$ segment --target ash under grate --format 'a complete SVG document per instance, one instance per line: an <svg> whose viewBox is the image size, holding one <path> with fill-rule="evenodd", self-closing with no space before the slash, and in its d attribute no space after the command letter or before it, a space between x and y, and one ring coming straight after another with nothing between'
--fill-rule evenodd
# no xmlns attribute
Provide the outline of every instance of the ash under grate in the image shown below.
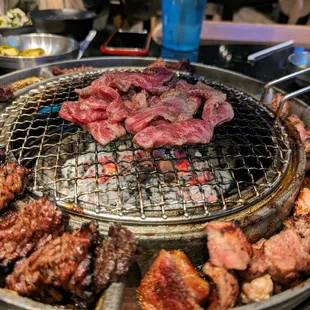
<svg viewBox="0 0 310 310"><path fill-rule="evenodd" d="M211 142L206 145L186 146L182 148L158 149L149 152L141 149L132 143L132 136L128 135L104 147L96 143L89 134L85 133L81 128L58 117L58 111L62 101L78 99L73 89L85 87L101 75L103 71L93 71L59 78L38 88L21 97L9 107L2 116L1 140L6 142L6 153L34 171L34 191L40 191L54 198L58 204L77 212L82 210L71 206L80 206L85 214L103 219L141 222L141 218L146 222L178 222L204 219L218 216L241 209L257 202L271 192L284 176L288 166L291 152L287 135L281 125L274 127L271 115L251 97L221 84L202 80L215 88L227 93L228 102L233 106L235 117L232 121L216 128ZM196 82L195 78L184 76L190 82Z"/></svg>

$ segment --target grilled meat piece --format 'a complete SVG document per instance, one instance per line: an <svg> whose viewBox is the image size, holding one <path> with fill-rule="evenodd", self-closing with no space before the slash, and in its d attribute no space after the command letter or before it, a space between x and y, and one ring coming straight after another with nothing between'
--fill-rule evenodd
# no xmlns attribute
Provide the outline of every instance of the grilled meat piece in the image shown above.
<svg viewBox="0 0 310 310"><path fill-rule="evenodd" d="M243 278L249 281L261 276L265 273L266 273L268 267L265 259L264 250L263 246L266 241L266 239L260 239L256 244L252 244L253 253L249 267L245 270L243 271L239 271L238 274L239 275Z"/></svg>
<svg viewBox="0 0 310 310"><path fill-rule="evenodd" d="M151 149L157 147L162 147L181 146L185 144L190 144L209 143L212 137L213 133L213 129L211 125L199 119L192 119L187 121L178 123L170 123L167 121L162 121L157 123L156 125L147 127L136 134L133 139L134 143L145 149Z"/></svg>
<svg viewBox="0 0 310 310"><path fill-rule="evenodd" d="M285 221L284 224L286 228L291 229L298 233L302 241L302 243L306 252L310 253L310 213L306 214L302 214L295 216L292 217Z"/></svg>
<svg viewBox="0 0 310 310"><path fill-rule="evenodd" d="M10 86L11 86L13 92L15 92L30 85L34 84L43 80L43 78L41 77L32 76L34 77L29 77L12 83Z"/></svg>
<svg viewBox="0 0 310 310"><path fill-rule="evenodd" d="M258 277L250 282L246 282L242 284L241 289L241 295L240 293L242 303L247 304L253 302L258 302L269 298L272 296L274 287L273 282L270 276L271 275L266 274L266 275Z"/></svg>
<svg viewBox="0 0 310 310"><path fill-rule="evenodd" d="M147 273L141 281L138 291L141 308L144 310L202 310L202 309L190 294L184 283L180 274L178 271L172 255L168 252L162 249L153 263Z"/></svg>
<svg viewBox="0 0 310 310"><path fill-rule="evenodd" d="M276 93L271 102L270 106L271 110L275 113L277 111L280 101L283 97L284 96L280 93ZM281 117L287 117L289 113L289 106L288 102L285 102L283 108L281 115Z"/></svg>
<svg viewBox="0 0 310 310"><path fill-rule="evenodd" d="M29 179L28 180L29 173L28 169L20 165L15 162L6 162L0 169L0 211L7 206L9 202L13 200L17 196L23 193L24 189L27 187Z"/></svg>
<svg viewBox="0 0 310 310"><path fill-rule="evenodd" d="M285 285L289 285L298 279L301 272L310 273L310 254L306 250L303 244L302 239L296 231L292 229L287 229L273 236L264 243L264 251L266 262L268 266L268 273L271 275L272 279Z"/></svg>
<svg viewBox="0 0 310 310"><path fill-rule="evenodd" d="M68 222L68 217L63 214L61 210L52 203L45 197L27 204L22 205L19 210L14 210L6 212L0 219L0 263L4 273L19 259L28 256L31 252L40 248L54 238L62 234Z"/></svg>
<svg viewBox="0 0 310 310"><path fill-rule="evenodd" d="M293 114L287 119L292 126L294 126L299 133L300 139L304 146L307 158L306 169L307 170L305 171L310 170L310 129L308 129L306 128L304 123L303 122L297 115Z"/></svg>
<svg viewBox="0 0 310 310"><path fill-rule="evenodd" d="M194 267L184 252L179 250L175 250L170 253L172 256L177 269L182 278L187 289L189 293L194 299L198 304L203 305L206 301L209 295L210 291L210 286L208 282L200 277L199 274Z"/></svg>
<svg viewBox="0 0 310 310"><path fill-rule="evenodd" d="M130 266L135 259L137 248L137 242L131 232L123 226L110 226L108 236L104 240L101 245L96 248L94 271L95 287L95 292L98 293L108 286L108 284L113 281L117 281L121 276L127 273Z"/></svg>
<svg viewBox="0 0 310 310"><path fill-rule="evenodd" d="M77 72L83 72L95 69L97 68L90 66L85 66L83 65L79 67L71 68L67 69L67 68L62 69L58 67L54 66L53 66L51 70L52 70L53 75L56 76L66 74Z"/></svg>
<svg viewBox="0 0 310 310"><path fill-rule="evenodd" d="M308 188L304 187L300 192L298 197L296 201L295 200L294 215L296 216L304 214L309 214L310 212L310 188Z"/></svg>
<svg viewBox="0 0 310 310"><path fill-rule="evenodd" d="M0 102L4 102L8 101L8 100L13 98L14 94L13 89L9 86L0 86Z"/></svg>
<svg viewBox="0 0 310 310"><path fill-rule="evenodd" d="M205 228L207 232L207 239L208 237L207 245L210 257L210 260L213 265L219 267L223 267L227 269L245 270L251 261L252 251L252 245L248 242L239 225L237 222L212 222L207 224Z"/></svg>
<svg viewBox="0 0 310 310"><path fill-rule="evenodd" d="M207 309L210 310L212 309L223 310L231 308L235 306L237 302L239 295L239 286L238 281L233 272L229 271L222 267L218 267L214 266L209 262L208 262L203 265L202 272L214 282L215 286L215 291L212 295L211 299L211 303Z"/></svg>
<svg viewBox="0 0 310 310"><path fill-rule="evenodd" d="M97 226L93 223L83 225L80 229L75 229L72 233L66 232L61 236L56 238L37 250L28 257L20 261L16 264L12 274L6 278L6 287L14 291L23 296L27 296L37 300L49 303L58 303L62 301L63 297L63 292L70 292L76 299L86 300L91 299L92 294L91 290L92 282L91 266L92 260L92 253L98 242L99 236Z"/></svg>

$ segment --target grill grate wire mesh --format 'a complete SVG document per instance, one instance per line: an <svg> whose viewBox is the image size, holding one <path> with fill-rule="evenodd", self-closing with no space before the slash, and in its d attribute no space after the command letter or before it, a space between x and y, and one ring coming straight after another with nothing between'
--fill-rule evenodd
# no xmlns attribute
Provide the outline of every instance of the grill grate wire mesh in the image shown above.
<svg viewBox="0 0 310 310"><path fill-rule="evenodd" d="M232 121L216 128L212 141L208 145L185 146L181 148L163 149L147 152L133 144L131 134L104 147L93 141L92 137L77 126L62 119L57 114L62 101L78 99L73 89L87 86L105 71L101 70L93 70L85 73L71 74L41 85L20 97L9 106L1 116L1 131L0 140L4 144L7 155L33 170L34 177L33 192L42 192L55 200L57 204L74 212L80 212L98 219L113 220L141 223L177 223L208 219L239 210L258 202L271 192L281 181L288 168L291 152L289 140L284 128L280 123L274 127L272 115L251 97L241 92L216 82L212 82L199 78L211 86L226 93L229 102L233 107L236 116ZM183 76L188 82L195 82L198 78ZM171 168L166 171L160 167L165 163ZM157 156L158 151L162 156Z"/></svg>

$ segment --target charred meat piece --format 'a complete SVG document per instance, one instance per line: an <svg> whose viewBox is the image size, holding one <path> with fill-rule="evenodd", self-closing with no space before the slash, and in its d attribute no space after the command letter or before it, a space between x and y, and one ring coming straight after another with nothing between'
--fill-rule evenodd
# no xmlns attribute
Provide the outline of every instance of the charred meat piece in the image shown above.
<svg viewBox="0 0 310 310"><path fill-rule="evenodd" d="M242 284L241 289L241 299L242 303L247 304L253 302L258 302L269 298L272 296L274 288L273 282L270 276L271 275L266 274L266 275L258 277L250 282L246 282Z"/></svg>
<svg viewBox="0 0 310 310"><path fill-rule="evenodd" d="M227 269L245 270L251 261L252 251L252 245L248 242L239 225L237 222L212 222L207 224L205 228L207 232L207 245L210 257L210 260L213 265L219 267L223 267Z"/></svg>
<svg viewBox="0 0 310 310"><path fill-rule="evenodd" d="M189 100L185 94L178 92L170 92L164 96L157 104L139 111L126 119L125 124L127 130L131 133L136 133L142 130L148 126L150 122L156 119L161 118L165 119L171 122L180 122L185 121L192 118L193 114L198 110L197 102L193 100Z"/></svg>
<svg viewBox="0 0 310 310"><path fill-rule="evenodd" d="M301 272L310 273L310 255L303 245L302 239L296 231L292 229L287 229L273 236L264 243L264 252L268 268L268 273L271 275L272 279L285 285L289 285L299 278Z"/></svg>
<svg viewBox="0 0 310 310"><path fill-rule="evenodd" d="M96 294L105 289L110 282L117 281L122 275L126 274L129 268L135 259L137 250L137 242L131 232L123 226L110 226L108 236L104 240L102 244L96 248L94 271L95 290Z"/></svg>
<svg viewBox="0 0 310 310"><path fill-rule="evenodd" d="M41 77L31 76L33 77L30 77L14 82L10 85L13 91L14 92L15 92L30 85L37 83L43 80L43 78Z"/></svg>
<svg viewBox="0 0 310 310"><path fill-rule="evenodd" d="M176 250L171 252L174 262L178 271L182 278L187 289L189 293L194 299L198 304L203 305L206 301L209 295L210 291L210 286L208 282L200 277L198 273L188 258L185 253L179 250Z"/></svg>
<svg viewBox="0 0 310 310"><path fill-rule="evenodd" d="M9 202L13 200L17 196L23 193L24 189L27 187L29 179L28 180L29 174L29 170L24 167L14 162L6 162L0 169L0 211L7 206Z"/></svg>
<svg viewBox="0 0 310 310"><path fill-rule="evenodd" d="M166 121L163 121L154 126L147 127L136 134L133 139L133 142L145 149L149 149L157 147L162 147L181 146L185 144L190 144L209 143L213 135L213 129L211 125L199 119L192 119L187 121L178 123L170 123Z"/></svg>
<svg viewBox="0 0 310 310"><path fill-rule="evenodd" d="M266 239L260 239L256 244L252 244L253 253L249 267L245 270L243 271L239 271L238 274L239 275L243 278L249 281L250 280L254 279L261 276L267 272L267 268L268 268L265 258L264 250L263 246L266 241Z"/></svg>
<svg viewBox="0 0 310 310"><path fill-rule="evenodd" d="M69 292L74 295L77 299L86 300L90 298L92 294L91 290L92 280L91 268L92 258L92 253L98 242L98 233L97 226L93 223L83 225L80 229L75 229L72 233L66 232L61 236L56 238L37 250L28 257L20 261L16 264L12 274L6 278L6 287L14 291L23 296L27 296L37 300L49 303L61 303L63 296L63 292Z"/></svg>
<svg viewBox="0 0 310 310"><path fill-rule="evenodd" d="M204 264L202 270L203 274L211 279L215 285L215 291L212 295L211 299L211 303L207 309L209 310L214 309L223 310L231 308L235 306L237 302L239 295L239 286L238 281L236 277L232 271L229 271L224 268L220 267L213 266L210 262Z"/></svg>
<svg viewBox="0 0 310 310"><path fill-rule="evenodd" d="M52 70L53 75L56 76L66 74L77 72L83 72L91 70L96 69L95 67L87 66L81 65L83 66L72 68L67 69L67 68L62 69L58 67L54 66L53 66L51 70Z"/></svg>
<svg viewBox="0 0 310 310"><path fill-rule="evenodd" d="M100 121L95 121L84 125L82 126L86 131L90 133L95 140L99 143L104 146L117 139L121 137L126 135L126 131L122 125L118 123L112 123L108 120L98 120Z"/></svg>
<svg viewBox="0 0 310 310"><path fill-rule="evenodd" d="M22 205L19 210L9 211L2 216L0 220L0 245L1 249L0 254L0 263L4 273L19 259L27 256L33 251L38 249L54 238L62 234L68 222L68 217L63 214L61 210L52 203L45 197L27 204Z"/></svg>
<svg viewBox="0 0 310 310"><path fill-rule="evenodd" d="M147 273L141 281L138 291L141 308L144 310L199 310L203 309L199 305L189 293L178 271L172 255L168 252L162 249L153 263Z"/></svg>
<svg viewBox="0 0 310 310"><path fill-rule="evenodd" d="M295 200L294 215L296 216L304 214L309 214L310 212L310 188L308 188L304 187L300 192L298 197L296 201Z"/></svg>
<svg viewBox="0 0 310 310"><path fill-rule="evenodd" d="M4 102L8 101L8 100L13 98L14 94L13 89L9 86L0 86L0 102Z"/></svg>

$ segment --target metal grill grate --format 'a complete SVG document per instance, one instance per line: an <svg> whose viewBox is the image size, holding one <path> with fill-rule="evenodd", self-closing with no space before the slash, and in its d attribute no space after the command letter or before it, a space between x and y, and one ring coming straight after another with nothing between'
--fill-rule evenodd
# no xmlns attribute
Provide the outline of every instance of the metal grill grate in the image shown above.
<svg viewBox="0 0 310 310"><path fill-rule="evenodd" d="M239 91L217 83L200 79L215 88L227 93L228 102L232 104L235 114L234 120L216 128L212 141L206 145L186 146L182 148L160 149L149 152L142 150L132 143L132 136L128 135L104 147L94 142L91 136L75 125L61 119L57 114L62 101L78 99L73 89L85 87L102 74L103 70L95 70L85 73L81 73L58 78L37 88L20 97L8 107L2 116L0 140L4 142L7 155L14 158L22 164L33 169L34 175L33 191L42 192L55 199L56 203L74 212L80 212L100 219L150 223L173 223L206 219L237 211L260 201L277 186L287 171L291 152L288 137L282 125L273 126L272 115L252 98ZM190 82L196 82L196 77L180 76Z"/></svg>

